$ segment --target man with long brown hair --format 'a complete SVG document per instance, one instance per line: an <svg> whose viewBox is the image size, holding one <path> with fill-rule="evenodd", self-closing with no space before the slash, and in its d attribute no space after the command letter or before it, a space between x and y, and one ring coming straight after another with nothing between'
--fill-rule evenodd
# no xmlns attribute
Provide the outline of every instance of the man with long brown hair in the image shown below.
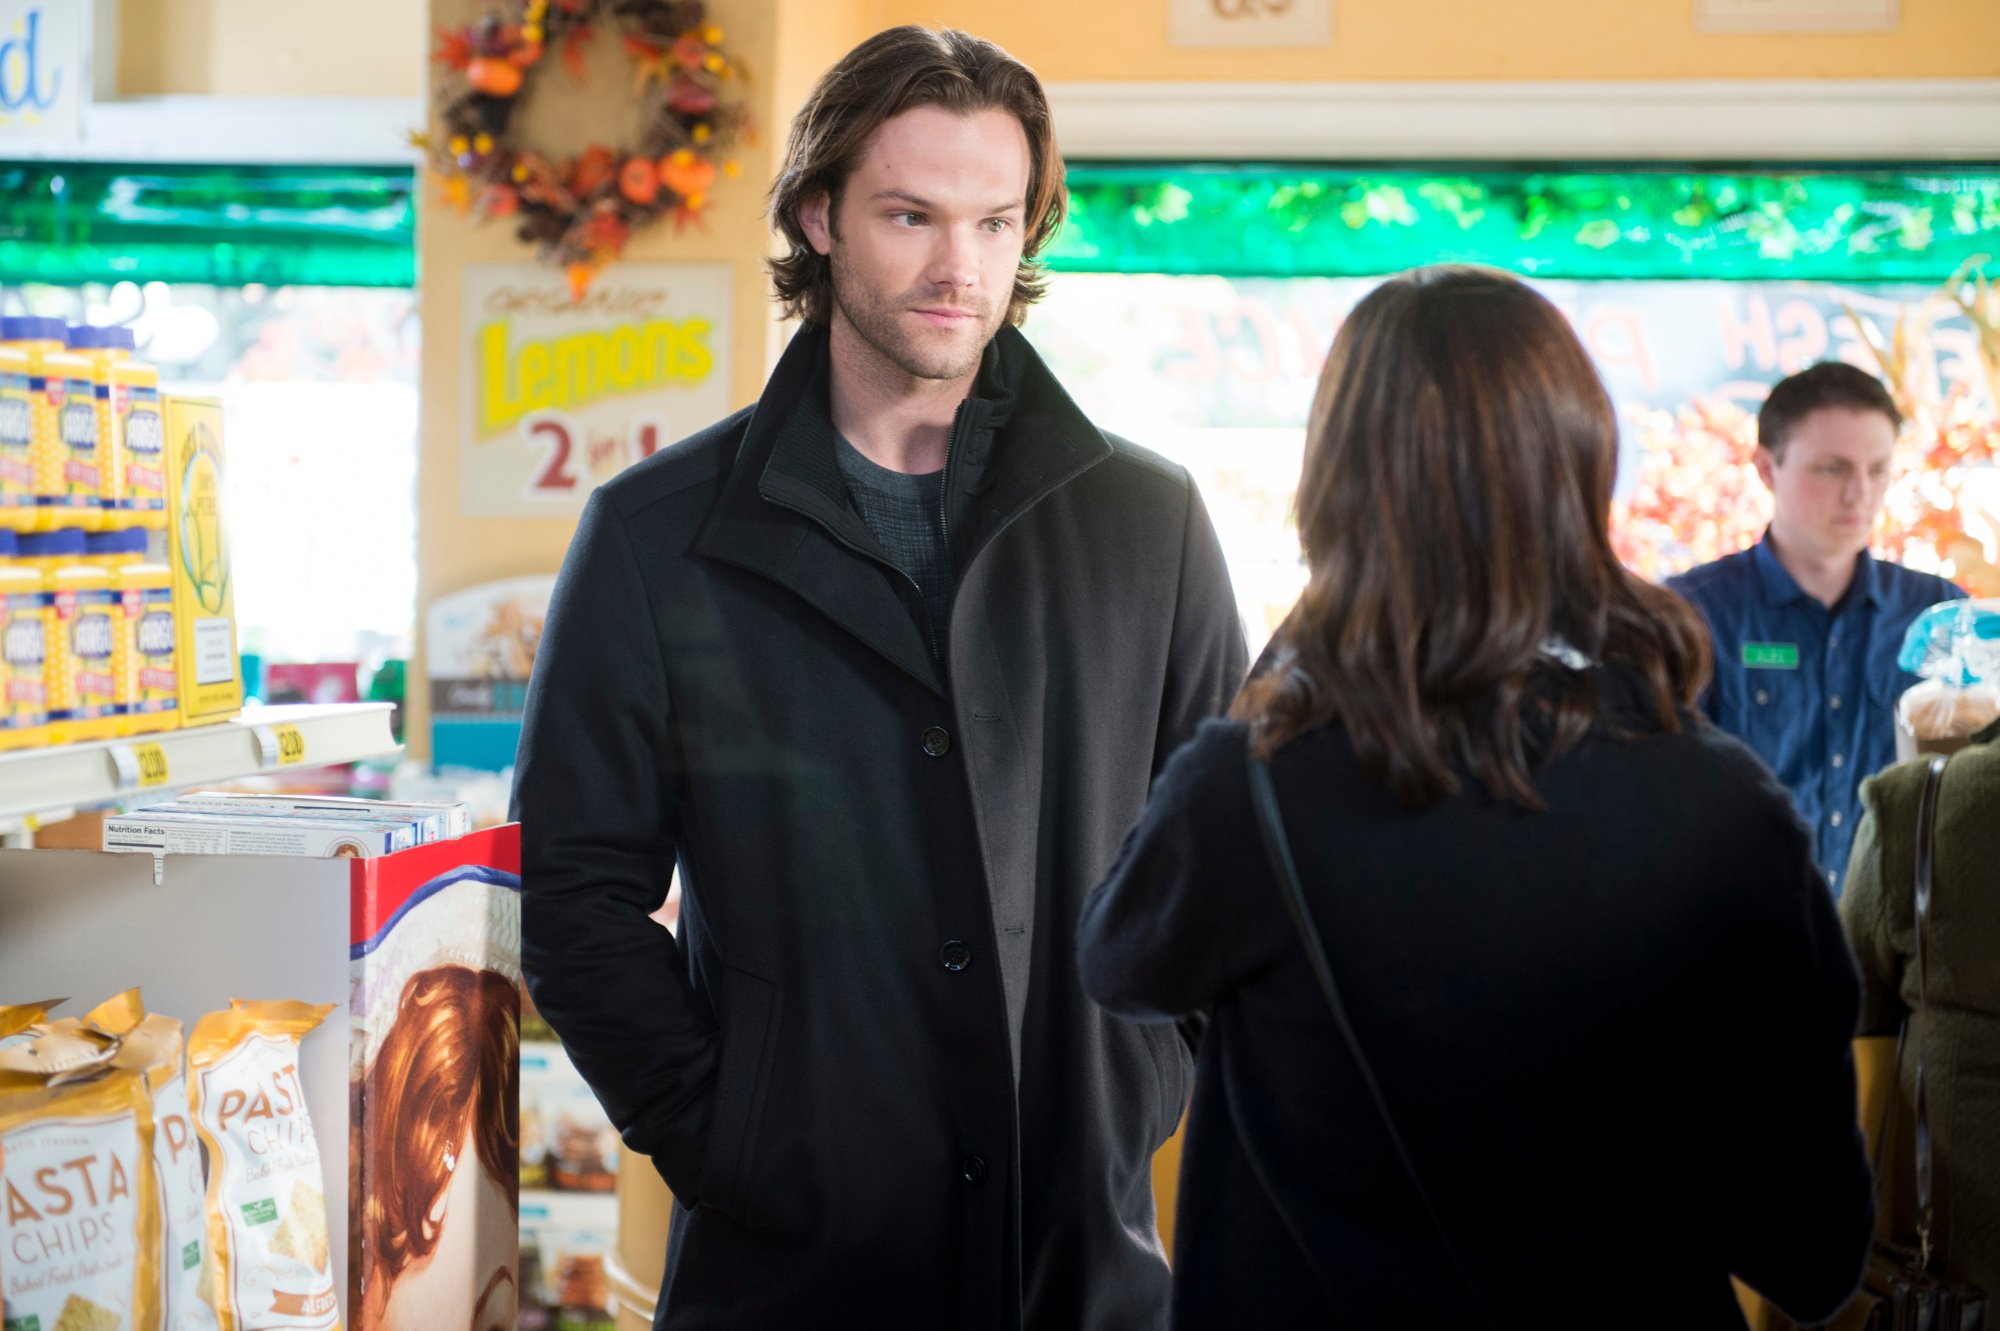
<svg viewBox="0 0 2000 1331"><path fill-rule="evenodd" d="M755 406L663 452L601 488L585 512L553 601L530 694L516 789L524 843L524 965L536 1001L634 1149L651 1156L677 1197L658 1327L1121 1328L1163 1326L1169 1281L1153 1215L1149 1159L1178 1121L1192 1062L1175 1028L1128 1026L1092 1008L1075 978L1073 923L1169 753L1232 694L1245 664L1240 626L1212 526L1185 471L1100 431L1080 413L1014 326L1042 288L1035 257L1063 216L1062 164L1035 76L997 47L962 33L904 27L871 38L824 75L794 122L770 209L787 251L771 265L779 299L803 324ZM677 940L648 923L677 860L684 895Z"/></svg>

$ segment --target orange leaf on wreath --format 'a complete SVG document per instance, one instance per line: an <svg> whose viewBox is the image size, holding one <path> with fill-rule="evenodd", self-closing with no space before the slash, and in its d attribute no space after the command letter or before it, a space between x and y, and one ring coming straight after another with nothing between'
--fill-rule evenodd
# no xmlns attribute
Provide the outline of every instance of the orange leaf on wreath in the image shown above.
<svg viewBox="0 0 2000 1331"><path fill-rule="evenodd" d="M579 197L588 197L613 179L617 170L617 158L611 150L601 145L591 145L572 164L568 185L571 191Z"/></svg>
<svg viewBox="0 0 2000 1331"><path fill-rule="evenodd" d="M433 173L439 188L439 201L456 213L464 214L469 211L471 200L470 183L467 178L461 175L443 176L437 173Z"/></svg>
<svg viewBox="0 0 2000 1331"><path fill-rule="evenodd" d="M436 62L462 72L474 55L474 35L471 27L452 29L440 26L436 30L436 47L432 58Z"/></svg>
<svg viewBox="0 0 2000 1331"><path fill-rule="evenodd" d="M487 186L480 194L477 205L479 212L485 217L503 217L515 214L519 208L519 196L514 188L504 184L493 184Z"/></svg>
<svg viewBox="0 0 2000 1331"><path fill-rule="evenodd" d="M586 77L585 47L591 32L587 26L580 26L571 30L565 38L561 57L566 70L571 76L580 81Z"/></svg>
<svg viewBox="0 0 2000 1331"><path fill-rule="evenodd" d="M601 253L609 257L621 252L630 236L630 228L614 213L605 212L595 214L582 224L577 233L577 238L584 247L594 253Z"/></svg>

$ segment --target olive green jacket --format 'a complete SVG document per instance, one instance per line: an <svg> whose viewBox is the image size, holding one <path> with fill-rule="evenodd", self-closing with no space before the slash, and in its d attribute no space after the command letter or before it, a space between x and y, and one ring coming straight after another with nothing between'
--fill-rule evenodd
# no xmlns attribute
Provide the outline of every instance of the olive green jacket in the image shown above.
<svg viewBox="0 0 2000 1331"><path fill-rule="evenodd" d="M1890 1103L1881 1226L1906 1240L1914 1233L1913 1104L1917 1039L1924 1041L1934 1147L1934 1193L1939 1213L1933 1229L1945 1275L2000 1294L2000 722L1985 728L1949 762L1940 786L1931 913L1928 1022L1911 1022L1902 1050L1897 1095ZM1857 832L1840 912L1865 982L1859 1035L1895 1035L1919 1004L1912 899L1918 809L1927 759L1897 765L1862 783L1865 816Z"/></svg>

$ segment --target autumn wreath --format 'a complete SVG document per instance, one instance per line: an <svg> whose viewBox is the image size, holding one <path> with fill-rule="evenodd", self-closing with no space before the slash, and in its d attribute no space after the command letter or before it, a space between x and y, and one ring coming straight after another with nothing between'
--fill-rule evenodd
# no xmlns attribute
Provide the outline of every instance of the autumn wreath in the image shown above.
<svg viewBox="0 0 2000 1331"><path fill-rule="evenodd" d="M444 203L463 213L517 219L518 235L546 260L565 269L573 293L580 297L598 271L621 254L632 233L668 217L678 226L699 218L718 175L736 176L739 166L727 154L749 128L741 103L724 95L742 73L722 52L723 33L708 20L702 0L526 0L490 9L468 27L439 30L432 58L449 71L438 94L440 133L412 136L427 154ZM520 145L509 131L550 51L556 51L572 78L584 81L586 44L600 29L618 35L635 74L635 95L645 100L637 143L628 148L592 143L565 161Z"/></svg>

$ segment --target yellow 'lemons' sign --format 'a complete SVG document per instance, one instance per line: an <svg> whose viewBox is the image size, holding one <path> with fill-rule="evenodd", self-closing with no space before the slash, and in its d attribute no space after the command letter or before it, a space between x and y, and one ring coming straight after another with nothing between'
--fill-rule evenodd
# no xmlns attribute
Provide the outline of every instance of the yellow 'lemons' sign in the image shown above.
<svg viewBox="0 0 2000 1331"><path fill-rule="evenodd" d="M578 511L594 485L729 413L731 276L725 264L619 264L602 275L580 303L572 300L565 279L538 265L471 265L465 271L460 507L467 516L557 516Z"/></svg>
<svg viewBox="0 0 2000 1331"><path fill-rule="evenodd" d="M708 345L713 323L700 316L678 320L657 318L642 324L535 339L513 337L511 322L503 319L481 326L476 332L480 362L480 433L487 437L538 410L587 406L610 397L642 393L667 384L700 385L713 370L714 356Z"/></svg>

